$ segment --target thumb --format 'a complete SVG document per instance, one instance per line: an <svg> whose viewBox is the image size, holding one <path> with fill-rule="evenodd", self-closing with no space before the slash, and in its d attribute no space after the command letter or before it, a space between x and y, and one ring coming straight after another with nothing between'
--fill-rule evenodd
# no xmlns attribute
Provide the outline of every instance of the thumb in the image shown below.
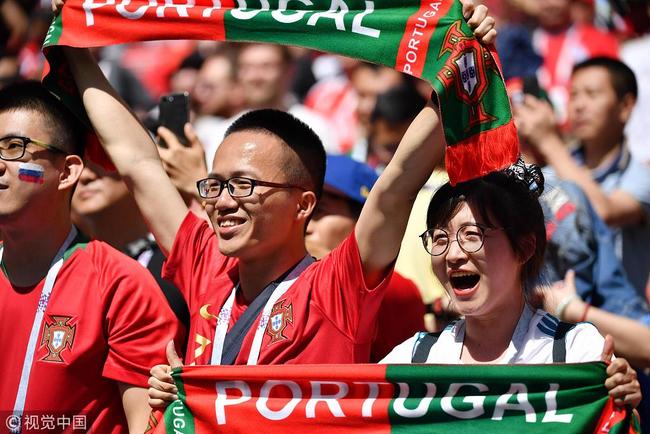
<svg viewBox="0 0 650 434"><path fill-rule="evenodd" d="M183 366L183 364L175 349L174 342L173 340L170 340L167 345L166 350L167 359L169 364L172 369L178 368Z"/></svg>
<svg viewBox="0 0 650 434"><path fill-rule="evenodd" d="M565 275L565 284L571 288L575 287L575 271L572 269L568 269Z"/></svg>
<svg viewBox="0 0 650 434"><path fill-rule="evenodd" d="M182 146L176 135L170 130L164 126L160 126L157 130L158 135L167 145L170 149L177 148Z"/></svg>
<svg viewBox="0 0 650 434"><path fill-rule="evenodd" d="M614 352L614 339L610 334L606 335L604 344L601 356L601 360L607 364L611 363Z"/></svg>

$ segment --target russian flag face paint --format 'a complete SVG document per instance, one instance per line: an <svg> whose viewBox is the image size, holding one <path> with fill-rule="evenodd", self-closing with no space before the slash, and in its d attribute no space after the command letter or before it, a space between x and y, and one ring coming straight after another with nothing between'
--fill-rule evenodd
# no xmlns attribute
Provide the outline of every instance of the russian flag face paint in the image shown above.
<svg viewBox="0 0 650 434"><path fill-rule="evenodd" d="M44 168L38 164L32 163L19 163L19 169L18 176L21 181L32 183L40 184L44 184Z"/></svg>

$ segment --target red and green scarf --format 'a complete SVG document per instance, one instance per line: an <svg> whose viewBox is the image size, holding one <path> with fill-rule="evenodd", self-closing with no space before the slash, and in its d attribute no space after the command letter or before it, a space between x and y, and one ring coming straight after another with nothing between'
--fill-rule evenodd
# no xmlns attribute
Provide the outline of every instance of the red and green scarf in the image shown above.
<svg viewBox="0 0 650 434"><path fill-rule="evenodd" d="M604 387L605 367L603 363L557 365L464 366L452 365L363 365L223 366L185 367L173 373L179 392L179 399L169 406L157 426L153 418L150 430L159 433L287 433L316 432L323 434L453 433L625 433L640 432L629 410L613 406Z"/></svg>
<svg viewBox="0 0 650 434"><path fill-rule="evenodd" d="M440 100L444 130L447 142L446 163L452 183L464 181L505 167L515 162L518 154L518 142L509 104L495 51L478 43L462 16L462 6L457 0L167 0L67 0L61 14L53 21L43 46L50 66L45 72L44 83L78 113L84 113L70 77L56 51L48 48L57 45L90 47L138 41L168 39L190 39L265 42L299 46L348 56L387 66L423 79L431 83Z"/></svg>

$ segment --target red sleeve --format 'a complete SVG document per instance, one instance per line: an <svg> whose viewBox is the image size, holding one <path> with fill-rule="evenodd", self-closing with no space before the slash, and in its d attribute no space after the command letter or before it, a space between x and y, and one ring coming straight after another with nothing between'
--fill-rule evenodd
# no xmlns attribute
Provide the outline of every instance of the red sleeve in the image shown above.
<svg viewBox="0 0 650 434"><path fill-rule="evenodd" d="M424 321L425 307L420 292L415 284L395 271L391 277L379 310L375 337L371 347L371 362L375 363L382 359L396 346L413 336L416 332L424 330Z"/></svg>
<svg viewBox="0 0 650 434"><path fill-rule="evenodd" d="M193 212L189 211L180 227L166 261L163 266L162 273L163 278L170 280L180 289L192 313L196 291L201 289L201 282L220 272L226 266L227 258L219 253L216 235L205 221L196 216Z"/></svg>
<svg viewBox="0 0 650 434"><path fill-rule="evenodd" d="M98 283L102 293L105 314L104 329L108 345L108 350L103 369L103 377L141 387L146 387L151 367L157 364L166 363L165 346L169 340L179 341L180 337L181 327L152 275L138 263L102 243L95 246L93 260L98 270L102 270Z"/></svg>
<svg viewBox="0 0 650 434"><path fill-rule="evenodd" d="M369 343L373 337L377 312L393 271L393 263L386 269L384 278L375 288L368 288L366 285L358 246L354 232L338 247L322 259L317 266L313 282L313 290L315 302L324 312L326 317L336 324L339 329L357 343Z"/></svg>

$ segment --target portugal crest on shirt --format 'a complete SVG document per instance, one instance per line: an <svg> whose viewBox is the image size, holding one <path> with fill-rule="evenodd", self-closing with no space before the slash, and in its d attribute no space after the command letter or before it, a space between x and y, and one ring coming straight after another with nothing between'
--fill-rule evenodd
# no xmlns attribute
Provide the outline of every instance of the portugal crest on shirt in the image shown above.
<svg viewBox="0 0 650 434"><path fill-rule="evenodd" d="M271 336L271 340L269 344L288 339L283 333L288 323L293 324L293 319L292 304L284 305L285 300L280 300L274 304L269 319L265 332Z"/></svg>
<svg viewBox="0 0 650 434"><path fill-rule="evenodd" d="M76 330L76 325L70 325L68 324L72 317L70 316L62 316L52 315L49 321L45 322L43 329L41 341L41 346L45 345L49 353L40 360L52 362L65 363L65 360L61 357L61 353L66 347L71 349L74 341Z"/></svg>

